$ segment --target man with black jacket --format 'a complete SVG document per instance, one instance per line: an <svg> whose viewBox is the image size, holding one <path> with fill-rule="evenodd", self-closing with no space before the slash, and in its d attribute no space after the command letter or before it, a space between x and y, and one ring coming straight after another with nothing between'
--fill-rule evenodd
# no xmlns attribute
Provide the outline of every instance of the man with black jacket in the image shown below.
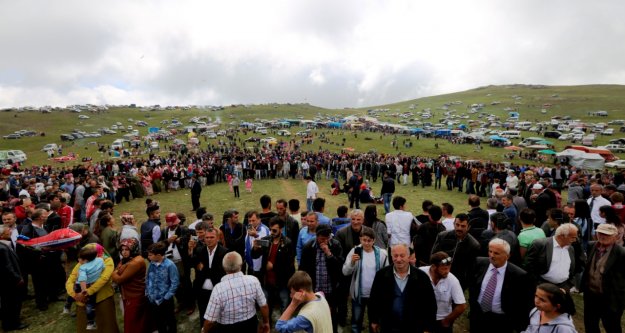
<svg viewBox="0 0 625 333"><path fill-rule="evenodd" d="M20 317L22 302L21 292L25 287L25 283L21 274L19 261L11 237L12 229L8 226L4 225L0 225L0 268L4 271L0 275L0 302L2 310L0 314L0 318L2 321L2 329L6 331L26 329L27 325L20 322Z"/></svg>
<svg viewBox="0 0 625 333"><path fill-rule="evenodd" d="M176 291L176 296L178 303L177 313L183 307L188 308L191 313L195 306L192 301L192 294L190 276L190 268L184 265L185 262L184 257L188 255L187 249L189 237L189 231L187 227L180 224L180 220L176 213L166 213L165 219L167 227L161 231L160 241L169 244L165 256L175 264L179 274L180 284Z"/></svg>
<svg viewBox="0 0 625 333"><path fill-rule="evenodd" d="M311 276L313 283L313 288L315 292L323 292L330 307L332 315L332 323L334 332L337 332L337 310L335 298L335 294L342 274L342 267L344 260L340 243L331 237L331 227L328 225L319 225L316 230L316 237L314 241L310 241L303 247L299 269L306 272Z"/></svg>
<svg viewBox="0 0 625 333"><path fill-rule="evenodd" d="M395 191L395 183L393 179L389 176L389 172L385 171L384 173L381 191L380 191L383 201L385 211L385 215L390 212L390 208L392 197Z"/></svg>
<svg viewBox="0 0 625 333"><path fill-rule="evenodd" d="M196 233L204 235L203 244L199 241L199 235L197 240L193 238L189 240L188 247L188 254L195 268L195 279L193 283L193 287L197 299L200 324L201 328L204 323L204 314L208 305L213 288L217 285L226 274L222 264L223 257L230 251L218 243L218 241L216 229L210 228L206 222L202 222L196 226Z"/></svg>
<svg viewBox="0 0 625 333"><path fill-rule="evenodd" d="M409 264L409 249L407 244L400 244L393 246L391 253L394 265L382 268L376 273L370 294L368 306L369 321L372 333L387 332L432 332L436 322L437 303L432 285L427 274Z"/></svg>
<svg viewBox="0 0 625 333"><path fill-rule="evenodd" d="M192 182L191 189L191 195L192 207L193 207L192 211L196 211L200 206L200 196L202 191L202 187L201 184L197 178L197 174L193 174L191 182Z"/></svg>
<svg viewBox="0 0 625 333"><path fill-rule="evenodd" d="M154 243L158 242L161 236L160 221L160 207L156 204L152 204L146 208L146 213L148 216L148 220L141 225L140 230L140 235L142 254L143 258L147 258L147 248Z"/></svg>
<svg viewBox="0 0 625 333"><path fill-rule="evenodd" d="M277 216L273 219L278 218L284 221L284 225L282 230L282 234L287 237L291 240L292 253L296 253L297 240L299 235L300 228L298 222L289 214L287 209L288 205L287 201L284 199L278 199L276 202L276 206Z"/></svg>
<svg viewBox="0 0 625 333"><path fill-rule="evenodd" d="M270 220L270 235L262 238L254 244L252 251L252 258L257 258L262 257L262 264L258 277L267 297L270 313L279 301L281 313L285 310L289 303L289 290L287 286L288 281L295 271L294 261L295 253L292 246L292 241L287 237L283 235L283 230L284 222L281 218L275 217Z"/></svg>

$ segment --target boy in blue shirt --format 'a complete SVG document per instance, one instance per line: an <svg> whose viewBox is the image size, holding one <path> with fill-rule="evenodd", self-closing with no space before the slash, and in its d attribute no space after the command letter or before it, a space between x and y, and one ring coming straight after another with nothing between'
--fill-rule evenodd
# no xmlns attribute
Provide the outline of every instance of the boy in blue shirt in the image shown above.
<svg viewBox="0 0 625 333"><path fill-rule="evenodd" d="M95 321L96 294L88 295L87 290L91 285L99 279L104 268L104 262L102 258L97 257L97 249L94 247L85 247L80 250L78 254L79 269L77 281L74 286L74 291L77 293L81 293L86 296L88 296L85 305L87 320L87 330L93 330L97 329ZM68 297L65 309L69 309L73 301L72 297Z"/></svg>
<svg viewBox="0 0 625 333"><path fill-rule="evenodd" d="M177 331L173 297L179 285L179 273L174 263L170 260L164 257L168 246L162 242L151 244L147 249L150 262L148 269L146 280L146 295L150 303L150 312L153 316L157 329L159 333L172 332Z"/></svg>

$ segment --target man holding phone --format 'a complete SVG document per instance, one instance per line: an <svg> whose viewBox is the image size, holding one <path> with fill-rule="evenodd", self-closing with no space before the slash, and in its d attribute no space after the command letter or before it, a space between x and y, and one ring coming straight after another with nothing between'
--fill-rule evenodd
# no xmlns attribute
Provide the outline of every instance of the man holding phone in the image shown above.
<svg viewBox="0 0 625 333"><path fill-rule="evenodd" d="M262 256L258 258L252 258L252 249L256 246L261 246L261 239L271 234L268 227L261 223L260 214L258 211L252 211L247 214L248 225L247 226L247 233L245 237L245 261L248 267L248 273L257 277L259 277L263 260ZM265 239L265 245L269 245Z"/></svg>

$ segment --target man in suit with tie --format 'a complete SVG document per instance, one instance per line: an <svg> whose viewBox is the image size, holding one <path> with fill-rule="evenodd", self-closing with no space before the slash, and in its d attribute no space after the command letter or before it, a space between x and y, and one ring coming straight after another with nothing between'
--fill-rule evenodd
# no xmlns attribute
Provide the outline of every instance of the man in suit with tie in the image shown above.
<svg viewBox="0 0 625 333"><path fill-rule="evenodd" d="M510 245L503 239L495 238L489 242L489 258L476 258L475 268L469 289L470 303L470 312L469 316L471 332L480 333L503 333L523 330L527 327L530 309L533 305L533 291L531 283L526 272L522 269L508 261L510 254Z"/></svg>
<svg viewBox="0 0 625 333"><path fill-rule="evenodd" d="M600 333L599 322L602 320L606 333L621 332L621 319L625 306L625 248L616 244L618 232L616 226L604 223L599 225L596 230L597 241L593 244L589 244L586 267L582 277L581 290L584 294L584 325L587 333Z"/></svg>
<svg viewBox="0 0 625 333"><path fill-rule="evenodd" d="M198 305L199 316L201 327L204 325L204 314L207 308L213 288L220 282L222 277L226 275L222 262L223 258L230 251L218 243L217 230L208 226L207 222L203 222L196 226L196 230L200 229L204 231L204 246L192 238L189 243L189 253L192 258L196 272L193 287L195 291Z"/></svg>
<svg viewBox="0 0 625 333"><path fill-rule="evenodd" d="M573 281L573 277L575 273L575 252L571 244L576 241L578 233L577 227L571 223L566 223L561 225L556 229L555 236L546 238L537 239L532 242L525 258L525 269L537 285L546 282L552 283L563 289L569 290L574 286Z"/></svg>
<svg viewBox="0 0 625 333"><path fill-rule="evenodd" d="M2 328L5 332L15 330L20 330L29 326L20 322L21 304L22 306L21 293L21 289L25 287L25 284L21 274L19 262L14 245L11 240L11 234L12 230L8 226L0 225L0 268L3 272L0 276L0 305L2 309L0 316L2 323Z"/></svg>

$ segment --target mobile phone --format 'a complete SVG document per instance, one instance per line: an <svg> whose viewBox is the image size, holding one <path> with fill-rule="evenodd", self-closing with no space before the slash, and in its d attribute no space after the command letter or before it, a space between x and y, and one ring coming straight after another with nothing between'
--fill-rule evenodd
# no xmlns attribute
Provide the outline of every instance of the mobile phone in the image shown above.
<svg viewBox="0 0 625 333"><path fill-rule="evenodd" d="M258 240L260 246L266 248L270 246L270 241L268 240Z"/></svg>
<svg viewBox="0 0 625 333"><path fill-rule="evenodd" d="M354 250L354 254L361 256L362 256L362 249L363 251L362 247L356 247Z"/></svg>
<svg viewBox="0 0 625 333"><path fill-rule="evenodd" d="M198 236L191 236L191 240L195 241L193 242L198 242L199 239Z"/></svg>

